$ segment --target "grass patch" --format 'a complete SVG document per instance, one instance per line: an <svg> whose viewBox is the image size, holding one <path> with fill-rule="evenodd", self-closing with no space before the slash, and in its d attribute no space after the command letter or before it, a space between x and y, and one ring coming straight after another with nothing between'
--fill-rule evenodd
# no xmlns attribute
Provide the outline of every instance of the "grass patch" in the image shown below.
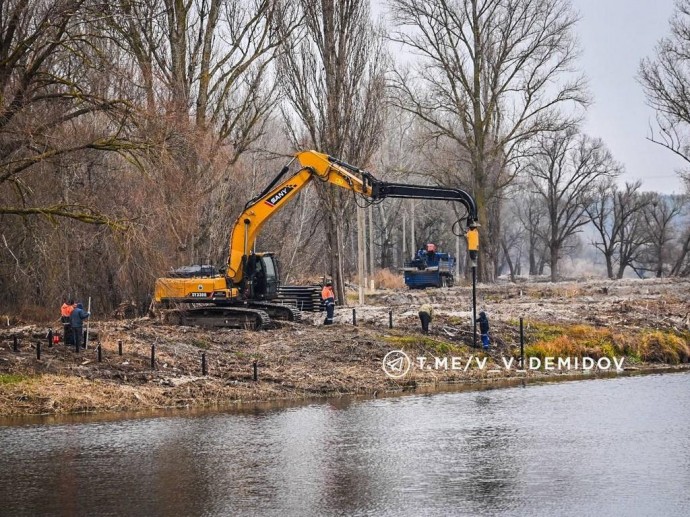
<svg viewBox="0 0 690 517"><path fill-rule="evenodd" d="M211 346L209 342L203 339L197 338L193 338L190 343L192 346L205 350L209 349Z"/></svg>
<svg viewBox="0 0 690 517"><path fill-rule="evenodd" d="M657 331L653 331L644 334L641 338L641 358L646 361L651 362L659 362L671 364L677 364L681 362L687 362L690 358L690 349L686 339L670 332Z"/></svg>
<svg viewBox="0 0 690 517"><path fill-rule="evenodd" d="M405 348L420 347L437 355L446 355L461 350L457 345L439 340L434 339L426 336L385 336L384 341L395 344L401 348Z"/></svg>
<svg viewBox="0 0 690 517"><path fill-rule="evenodd" d="M374 278L376 286L380 288L386 288L390 289L395 288L403 288L405 287L403 275L397 272L392 271L388 269L380 269L376 271Z"/></svg>
<svg viewBox="0 0 690 517"><path fill-rule="evenodd" d="M636 332L625 333L615 332L608 328L601 328L583 324L573 325L556 325L530 322L526 332L526 341L525 354L529 357L581 357L586 356L595 359L606 357L610 359L621 356L627 357L631 363L646 362L677 364L690 361L690 349L688 337L681 333L657 330L640 333Z"/></svg>
<svg viewBox="0 0 690 517"><path fill-rule="evenodd" d="M28 377L23 375L15 374L0 374L0 385L8 385L17 384L22 382L28 379Z"/></svg>
<svg viewBox="0 0 690 517"><path fill-rule="evenodd" d="M524 351L528 357L532 356L541 358L548 357L580 357L587 356L596 359L603 357L607 357L611 359L616 356L624 354L623 350L617 343L611 330L606 328L599 328L588 325L555 325L530 322L527 336L529 344Z"/></svg>

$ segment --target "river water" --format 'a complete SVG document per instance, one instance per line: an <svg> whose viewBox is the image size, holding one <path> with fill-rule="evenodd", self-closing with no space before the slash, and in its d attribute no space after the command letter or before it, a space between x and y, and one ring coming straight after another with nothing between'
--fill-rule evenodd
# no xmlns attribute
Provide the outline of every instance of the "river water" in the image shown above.
<svg viewBox="0 0 690 517"><path fill-rule="evenodd" d="M690 516L690 373L593 380L485 391L446 393L353 401L344 400L280 409L254 409L241 412L100 421L78 419L0 427L0 515L444 515L603 515Z"/></svg>

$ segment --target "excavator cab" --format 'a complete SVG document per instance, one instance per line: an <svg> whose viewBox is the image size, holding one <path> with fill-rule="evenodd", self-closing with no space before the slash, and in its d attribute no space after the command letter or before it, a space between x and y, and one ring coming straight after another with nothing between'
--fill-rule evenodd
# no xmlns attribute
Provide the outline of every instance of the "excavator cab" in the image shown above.
<svg viewBox="0 0 690 517"><path fill-rule="evenodd" d="M279 278L276 258L270 253L261 253L259 254L252 254L247 257L245 269L248 282L246 286L249 300L269 300L274 298L278 295Z"/></svg>

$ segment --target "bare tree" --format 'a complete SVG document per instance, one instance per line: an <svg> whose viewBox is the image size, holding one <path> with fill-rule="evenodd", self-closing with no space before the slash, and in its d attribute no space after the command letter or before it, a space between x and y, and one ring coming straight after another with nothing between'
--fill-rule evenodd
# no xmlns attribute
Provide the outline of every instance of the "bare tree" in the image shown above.
<svg viewBox="0 0 690 517"><path fill-rule="evenodd" d="M398 103L428 123L430 138L450 141L456 149L456 183L469 185L477 201L483 244L479 262L479 279L491 281L499 235L493 228L499 222L489 217L490 204L505 186L512 182L518 170L515 163L536 135L563 129L574 122L561 115L572 107L580 107L587 103L584 80L572 73L578 52L573 29L577 19L567 0L461 0L457 2L401 0L390 0L394 20L402 27L392 39L403 44L420 58L412 74L400 70L394 79Z"/></svg>
<svg viewBox="0 0 690 517"><path fill-rule="evenodd" d="M278 76L286 101L284 115L293 145L297 148L312 147L365 168L379 145L384 117L385 72L389 62L381 30L371 22L368 0L300 0L297 4L303 9L304 32L294 33L279 60ZM343 251L347 239L347 229L351 216L353 194L333 186L318 184L317 189L320 201L320 209L325 215L325 230L329 262L329 271L333 276L337 298L345 301L344 282L345 257Z"/></svg>
<svg viewBox="0 0 690 517"><path fill-rule="evenodd" d="M639 69L638 77L650 106L656 111L656 120L659 131L658 135L652 132L650 140L668 149L690 163L690 0L675 0L675 13L670 22L671 35L661 39L657 45L654 57L642 59Z"/></svg>
<svg viewBox="0 0 690 517"><path fill-rule="evenodd" d="M613 181L599 183L590 205L586 207L587 212L598 233L598 238L592 243L605 257L608 279L618 279L622 278L626 268L633 264L637 254L644 242L645 237L641 231L641 212L644 206L644 200L639 191L642 182L626 183L624 189L620 190Z"/></svg>
<svg viewBox="0 0 690 517"><path fill-rule="evenodd" d="M674 195L666 196L655 193L647 193L644 197L643 220L643 228L646 238L646 243L636 260L634 268L637 274L641 276L643 272L649 271L659 278L666 274L675 274L673 267L680 257L684 260L684 255L674 257L673 243L678 233L675 223L682 212L684 207L684 200L682 196Z"/></svg>
<svg viewBox="0 0 690 517"><path fill-rule="evenodd" d="M539 138L539 144L526 168L534 193L540 196L545 202L548 216L548 228L546 233L541 236L548 245L550 258L551 277L553 282L558 279L558 263L562 248L568 239L580 231L587 222L586 209L598 183L616 176L620 173L621 166L614 161L610 153L601 140L592 138L570 129L553 135L546 135Z"/></svg>
<svg viewBox="0 0 690 517"><path fill-rule="evenodd" d="M102 212L95 205L87 206L76 199L63 202L41 202L34 187L35 176L45 164L55 163L68 156L91 150L125 152L136 144L124 140L121 130L129 112L125 101L104 96L85 79L93 64L91 60L99 56L93 56L91 44L84 41L84 24L93 18L93 12L86 9L84 0L53 0L46 2L9 1L2 3L0 22L0 161L0 214L27 216L67 217L87 223L117 225L111 216ZM91 131L65 138L73 128L77 128L82 124L90 124Z"/></svg>
<svg viewBox="0 0 690 517"><path fill-rule="evenodd" d="M547 262L548 249L542 237L548 233L546 224L547 216L546 207L542 197L529 191L529 185L523 185L517 189L514 197L515 209L515 214L524 232L527 248L529 270L528 271L530 276L541 275Z"/></svg>

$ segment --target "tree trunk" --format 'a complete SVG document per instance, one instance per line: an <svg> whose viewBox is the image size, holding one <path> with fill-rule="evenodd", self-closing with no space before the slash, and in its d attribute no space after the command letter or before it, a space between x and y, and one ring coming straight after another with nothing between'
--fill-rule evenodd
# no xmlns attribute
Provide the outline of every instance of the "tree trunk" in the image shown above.
<svg viewBox="0 0 690 517"><path fill-rule="evenodd" d="M609 252L605 252L604 254L606 262L607 271L607 275L609 279L614 279L614 277L612 257L613 252L611 251Z"/></svg>
<svg viewBox="0 0 690 517"><path fill-rule="evenodd" d="M551 277L551 281L554 282L558 281L558 269L559 251L560 251L559 247L555 245L550 245L550 257Z"/></svg>
<svg viewBox="0 0 690 517"><path fill-rule="evenodd" d="M515 269L512 261L510 257L509 250L504 239L501 240L501 245L503 249L505 259L509 269L511 280L514 284L516 280L515 277Z"/></svg>

